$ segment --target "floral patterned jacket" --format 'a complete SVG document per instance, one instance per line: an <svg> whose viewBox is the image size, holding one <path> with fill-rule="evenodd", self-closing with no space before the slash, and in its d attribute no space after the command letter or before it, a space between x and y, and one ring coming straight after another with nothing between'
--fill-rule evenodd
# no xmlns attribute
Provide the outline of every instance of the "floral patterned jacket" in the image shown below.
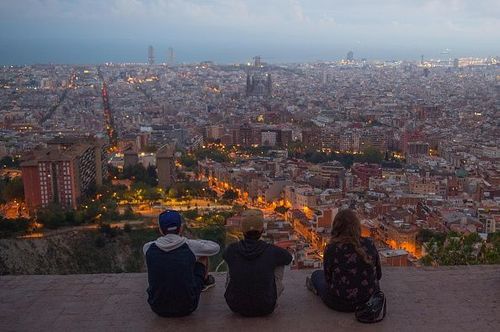
<svg viewBox="0 0 500 332"><path fill-rule="evenodd" d="M375 291L379 290L379 281L381 277L381 271L379 255L372 239L368 238L361 238L361 246L371 260L373 264L371 265L365 262L362 258L355 250L353 245L334 242L329 244L325 249L324 256L324 269L326 281L330 288L331 295L338 298L344 302L355 304L366 302Z"/></svg>

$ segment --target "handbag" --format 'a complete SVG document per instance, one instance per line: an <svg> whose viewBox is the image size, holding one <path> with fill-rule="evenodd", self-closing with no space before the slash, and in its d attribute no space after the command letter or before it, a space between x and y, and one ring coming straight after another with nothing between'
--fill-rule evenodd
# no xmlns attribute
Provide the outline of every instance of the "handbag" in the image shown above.
<svg viewBox="0 0 500 332"><path fill-rule="evenodd" d="M385 295L382 291L378 291L373 294L367 302L363 304L358 306L355 311L355 316L358 321L362 323L375 323L379 322L383 320L386 314L387 307Z"/></svg>

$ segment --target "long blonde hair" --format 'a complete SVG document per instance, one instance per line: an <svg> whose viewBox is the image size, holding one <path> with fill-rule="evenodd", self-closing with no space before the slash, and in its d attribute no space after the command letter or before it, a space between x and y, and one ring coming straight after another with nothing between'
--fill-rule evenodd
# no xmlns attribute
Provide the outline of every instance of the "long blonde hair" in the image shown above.
<svg viewBox="0 0 500 332"><path fill-rule="evenodd" d="M361 238L361 225L359 220L356 214L353 210L345 209L338 212L335 217L332 224L331 237L330 243L340 243L347 244L349 243L353 245L356 252L367 264L373 265L372 261L362 247L360 242Z"/></svg>

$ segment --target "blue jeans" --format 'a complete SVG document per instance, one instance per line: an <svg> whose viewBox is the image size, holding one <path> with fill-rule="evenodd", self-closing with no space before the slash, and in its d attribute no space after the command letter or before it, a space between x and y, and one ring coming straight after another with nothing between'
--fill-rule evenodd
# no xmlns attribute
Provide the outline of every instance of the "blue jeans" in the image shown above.
<svg viewBox="0 0 500 332"><path fill-rule="evenodd" d="M325 279L324 270L317 270L312 273L311 278L312 283L317 292L317 293L325 304L332 309L343 312L351 312L355 311L355 305L349 303L342 299L338 297L333 295L328 284Z"/></svg>

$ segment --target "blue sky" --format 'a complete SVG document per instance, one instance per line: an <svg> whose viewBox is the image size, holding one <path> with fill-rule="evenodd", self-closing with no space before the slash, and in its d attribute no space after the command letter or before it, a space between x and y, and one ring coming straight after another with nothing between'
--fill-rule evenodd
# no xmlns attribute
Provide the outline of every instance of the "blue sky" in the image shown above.
<svg viewBox="0 0 500 332"><path fill-rule="evenodd" d="M271 61L300 61L337 58L353 49L355 56L371 58L417 58L422 54L437 56L447 48L451 56L486 55L500 55L500 0L390 0L384 1L362 0L341 1L335 0L216 0L212 1L192 0L0 0L0 63L37 62L65 62L144 61L147 45L154 44L159 59L163 58L168 46L173 46L180 61L197 61L211 58L220 62L242 61L254 54L260 54Z"/></svg>

